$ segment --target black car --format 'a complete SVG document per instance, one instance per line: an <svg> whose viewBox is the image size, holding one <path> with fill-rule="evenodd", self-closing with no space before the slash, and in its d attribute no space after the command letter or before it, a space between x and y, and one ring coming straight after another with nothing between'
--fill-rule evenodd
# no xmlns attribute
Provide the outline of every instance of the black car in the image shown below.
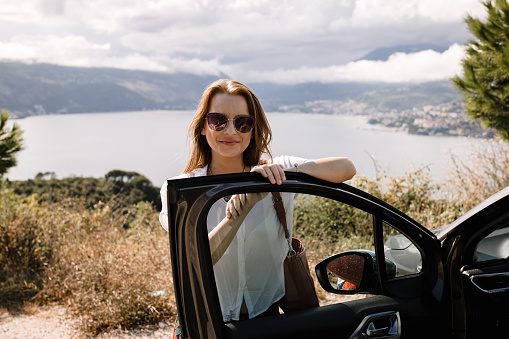
<svg viewBox="0 0 509 339"><path fill-rule="evenodd" d="M482 338L509 338L509 188L504 189L438 232L433 233L408 216L382 201L362 191L345 184L334 184L299 173L287 173L287 180L281 185L272 185L256 172L173 180L168 180L169 232L174 289L183 338ZM298 193L294 217L294 227L298 227L299 222L316 223L331 240L331 249L314 268L323 291L319 291L321 307L261 318L223 323L206 229L207 213L215 201L231 194L274 191ZM328 269L331 262L338 264L357 262L356 276L336 275ZM349 248L348 242L341 235L347 228L365 236L363 248ZM356 295L362 298L346 301L326 301L338 295ZM355 282L354 287L344 288L344 283L351 278ZM304 240L304 245L310 251L314 245ZM315 217L305 219L308 214Z"/></svg>

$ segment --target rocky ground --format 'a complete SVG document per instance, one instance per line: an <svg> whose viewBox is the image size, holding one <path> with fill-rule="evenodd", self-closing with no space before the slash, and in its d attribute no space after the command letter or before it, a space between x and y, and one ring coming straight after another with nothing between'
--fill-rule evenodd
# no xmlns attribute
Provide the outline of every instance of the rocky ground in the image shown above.
<svg viewBox="0 0 509 339"><path fill-rule="evenodd" d="M38 307L34 306L30 308L25 308L24 313L11 314L10 312L0 310L0 338L5 339L79 339L87 337L78 328L76 318L69 314L65 307L61 306L46 306ZM172 325L161 323L156 326L146 328L126 331L127 330L116 330L96 336L97 339L154 339L171 338L172 332ZM341 302L366 297L360 295L338 296L340 295L327 294L321 301L323 305Z"/></svg>
<svg viewBox="0 0 509 339"><path fill-rule="evenodd" d="M49 307L35 307L30 310L22 314L14 314L4 311L0 311L0 338L5 339L72 339L83 338L86 336L79 331L76 325L76 319L71 316L63 306L55 306ZM172 326L162 323L158 324L160 325L144 329L133 330L127 331L117 330L94 337L100 339L112 339L145 338L150 339L171 338Z"/></svg>

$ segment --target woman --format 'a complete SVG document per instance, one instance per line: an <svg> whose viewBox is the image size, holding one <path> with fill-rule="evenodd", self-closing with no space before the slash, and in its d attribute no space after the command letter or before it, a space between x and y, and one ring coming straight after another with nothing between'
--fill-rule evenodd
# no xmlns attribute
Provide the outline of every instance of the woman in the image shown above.
<svg viewBox="0 0 509 339"><path fill-rule="evenodd" d="M210 85L205 91L190 127L189 134L192 145L190 158L183 174L172 179L200 176L245 172L257 172L274 184L280 184L286 180L285 171L297 171L333 182L340 182L351 179L357 170L349 159L342 157L307 160L298 157L282 156L272 158L269 148L272 134L261 104L255 94L240 82L229 80L218 80ZM266 193L238 194L214 204L209 212L208 223L209 238L215 277L224 321L250 319L259 316L278 313L277 303L284 295L283 261L288 251L288 246L274 209L271 195ZM293 202L294 195L282 194L287 217L288 227L291 233ZM159 218L163 226L168 231L166 196L167 185L165 181L161 189L163 207ZM269 159L262 160L263 154Z"/></svg>

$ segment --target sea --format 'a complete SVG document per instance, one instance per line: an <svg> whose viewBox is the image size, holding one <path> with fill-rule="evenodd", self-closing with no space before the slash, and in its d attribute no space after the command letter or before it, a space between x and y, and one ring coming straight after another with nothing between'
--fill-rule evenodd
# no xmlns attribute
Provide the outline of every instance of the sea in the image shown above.
<svg viewBox="0 0 509 339"><path fill-rule="evenodd" d="M102 177L109 171L115 169L137 172L147 177L157 187L168 178L181 173L184 168L189 154L188 130L194 111L142 111L140 112L98 113L34 116L21 119L11 119L10 123L17 123L24 131L24 150L17 154L18 165L10 169L6 176L10 180L24 180L35 177L38 173L53 172L59 178L74 176ZM451 157L468 158L474 144L483 141L464 137L432 136L411 135L400 131L368 124L366 117L302 113L270 112L266 114L272 129L273 137L271 150L273 155L292 155L310 159L337 156L349 157L356 165L358 174L372 178L382 173L392 176L400 176L409 171L424 169L439 180L446 178L451 169Z"/></svg>

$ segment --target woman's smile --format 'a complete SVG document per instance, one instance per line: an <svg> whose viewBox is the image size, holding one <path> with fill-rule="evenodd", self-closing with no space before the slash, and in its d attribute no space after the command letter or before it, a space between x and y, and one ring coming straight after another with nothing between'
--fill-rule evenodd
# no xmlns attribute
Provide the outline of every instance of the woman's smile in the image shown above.
<svg viewBox="0 0 509 339"><path fill-rule="evenodd" d="M237 145L240 141L232 140L220 140L219 142L224 145L229 146L233 146Z"/></svg>

